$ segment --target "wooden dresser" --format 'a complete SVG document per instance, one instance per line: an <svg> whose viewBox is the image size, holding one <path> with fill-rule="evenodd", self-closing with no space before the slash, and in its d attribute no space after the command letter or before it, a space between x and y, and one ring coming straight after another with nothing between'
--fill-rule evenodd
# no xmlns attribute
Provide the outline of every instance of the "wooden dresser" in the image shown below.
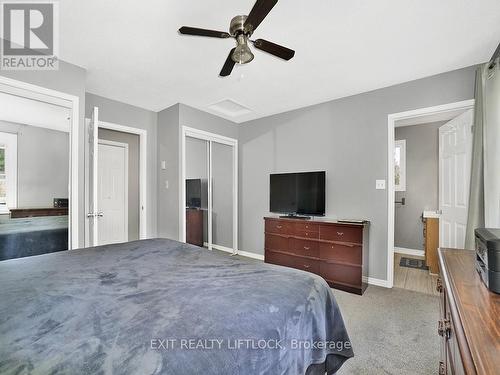
<svg viewBox="0 0 500 375"><path fill-rule="evenodd" d="M265 262L290 267L307 271L320 275L333 287L361 295L367 287L366 278L368 274L368 249L369 221L362 224L348 224L322 220L303 220L265 217Z"/></svg>
<svg viewBox="0 0 500 375"><path fill-rule="evenodd" d="M481 281L475 269L475 252L469 250L439 249L439 266L441 275L437 287L440 294L440 319L438 323L438 332L441 337L441 358L439 366L439 374L482 374L487 375L500 373L500 296L489 291Z"/></svg>
<svg viewBox="0 0 500 375"><path fill-rule="evenodd" d="M22 218L38 217L55 216L64 216L68 215L68 207L50 207L48 208L20 208L10 209L10 215L11 219Z"/></svg>

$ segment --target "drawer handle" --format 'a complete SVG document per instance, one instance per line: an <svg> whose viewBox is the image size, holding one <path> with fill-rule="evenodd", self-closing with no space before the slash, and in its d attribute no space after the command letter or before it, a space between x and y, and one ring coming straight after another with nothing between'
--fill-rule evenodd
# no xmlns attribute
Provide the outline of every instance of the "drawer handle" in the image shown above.
<svg viewBox="0 0 500 375"><path fill-rule="evenodd" d="M282 229L282 226L281 225L277 225L276 228L278 229Z"/></svg>
<svg viewBox="0 0 500 375"><path fill-rule="evenodd" d="M451 323L449 319L443 319L438 321L438 332L439 336L444 337L446 337L446 339L449 339L451 334Z"/></svg>
<svg viewBox="0 0 500 375"><path fill-rule="evenodd" d="M339 236L343 236L345 234L342 232L337 232L338 237Z"/></svg>
<svg viewBox="0 0 500 375"><path fill-rule="evenodd" d="M308 269L312 266L309 265L304 265L304 268Z"/></svg>
<svg viewBox="0 0 500 375"><path fill-rule="evenodd" d="M310 250L310 247L304 246L305 251L306 250Z"/></svg>
<svg viewBox="0 0 500 375"><path fill-rule="evenodd" d="M439 277L437 280L436 289L438 293L442 293L443 291L443 286L442 281Z"/></svg>

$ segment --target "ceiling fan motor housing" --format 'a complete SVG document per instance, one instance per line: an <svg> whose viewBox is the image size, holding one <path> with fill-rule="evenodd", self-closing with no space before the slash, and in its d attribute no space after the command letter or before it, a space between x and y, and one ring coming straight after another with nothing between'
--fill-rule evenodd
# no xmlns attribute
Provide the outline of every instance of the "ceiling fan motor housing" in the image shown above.
<svg viewBox="0 0 500 375"><path fill-rule="evenodd" d="M246 34L249 38L253 32L253 31L248 25L246 30L245 27L245 23L248 17L248 16L244 15L240 15L235 17L231 20L229 32L233 37L235 37L240 34Z"/></svg>

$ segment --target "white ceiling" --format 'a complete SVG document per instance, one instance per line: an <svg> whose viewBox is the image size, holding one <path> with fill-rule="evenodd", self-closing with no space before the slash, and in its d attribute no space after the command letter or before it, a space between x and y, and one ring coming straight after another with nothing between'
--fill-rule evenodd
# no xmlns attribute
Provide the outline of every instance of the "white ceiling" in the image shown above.
<svg viewBox="0 0 500 375"><path fill-rule="evenodd" d="M88 69L87 90L93 93L156 111L180 102L213 113L212 105L228 98L252 110L234 117L222 113L218 114L237 123L460 68L489 60L500 40L500 0L280 0L255 33L254 39L263 38L297 50L293 60L285 62L257 50L255 60L248 65L237 66L229 78L220 78L218 74L233 44L233 40L180 36L176 31L183 25L227 31L232 16L248 13L255 0L215 0L211 1L189 0L65 0L61 2L61 59Z"/></svg>

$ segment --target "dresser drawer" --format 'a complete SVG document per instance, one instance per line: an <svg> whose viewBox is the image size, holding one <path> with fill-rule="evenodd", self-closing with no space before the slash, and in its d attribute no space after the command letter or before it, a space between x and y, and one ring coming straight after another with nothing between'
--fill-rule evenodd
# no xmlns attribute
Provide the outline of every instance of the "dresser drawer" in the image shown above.
<svg viewBox="0 0 500 375"><path fill-rule="evenodd" d="M266 250L265 253L265 262L267 263L289 267L294 267L295 263L294 261L295 259L294 257L284 254Z"/></svg>
<svg viewBox="0 0 500 375"><path fill-rule="evenodd" d="M295 231L304 232L308 231L309 232L319 232L319 224L317 224L306 222L297 222L299 223L294 223L294 229Z"/></svg>
<svg viewBox="0 0 500 375"><path fill-rule="evenodd" d="M265 236L265 249L274 250L284 251L288 251L289 247L289 238L278 235L277 235L266 233Z"/></svg>
<svg viewBox="0 0 500 375"><path fill-rule="evenodd" d="M332 261L362 265L362 247L357 245L352 246L340 244L325 243L321 243L320 248L320 258L323 260Z"/></svg>
<svg viewBox="0 0 500 375"><path fill-rule="evenodd" d="M314 260L309 259L296 256L278 253L270 251L266 251L265 258L266 263L285 266L297 269L314 273L319 275L320 267L319 262Z"/></svg>
<svg viewBox="0 0 500 375"><path fill-rule="evenodd" d="M361 227L338 226L334 225L324 225L320 227L320 238L326 240L355 243L361 244L363 237L363 231Z"/></svg>
<svg viewBox="0 0 500 375"><path fill-rule="evenodd" d="M315 260L311 260L306 258L302 258L296 257L295 262L295 266L293 267L301 270L306 271L317 274L319 274L320 270L320 266L319 262Z"/></svg>
<svg viewBox="0 0 500 375"><path fill-rule="evenodd" d="M305 230L307 231L295 231L294 234L295 236L303 238L318 239L319 239L319 232L309 231Z"/></svg>
<svg viewBox="0 0 500 375"><path fill-rule="evenodd" d="M319 258L319 243L316 241L311 241L293 238L290 241L291 249L295 254L312 257Z"/></svg>
<svg viewBox="0 0 500 375"><path fill-rule="evenodd" d="M265 231L268 233L284 234L288 234L289 232L290 227L290 223L282 221L272 220L266 220L265 225Z"/></svg>
<svg viewBox="0 0 500 375"><path fill-rule="evenodd" d="M321 263L320 268L320 275L324 278L330 281L337 282L344 285L355 287L361 287L362 279L362 267L351 266L329 263Z"/></svg>

